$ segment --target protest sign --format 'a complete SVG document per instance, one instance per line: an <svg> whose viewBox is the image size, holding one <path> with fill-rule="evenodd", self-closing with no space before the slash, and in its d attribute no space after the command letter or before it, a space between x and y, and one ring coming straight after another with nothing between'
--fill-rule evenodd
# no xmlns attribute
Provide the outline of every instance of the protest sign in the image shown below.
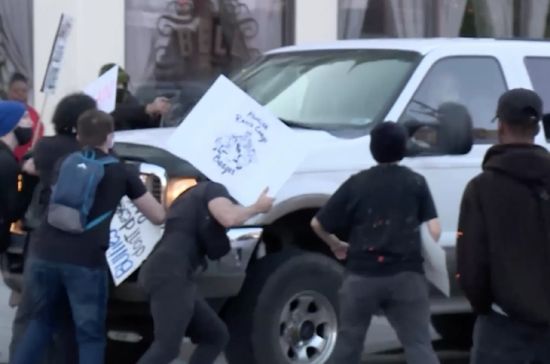
<svg viewBox="0 0 550 364"><path fill-rule="evenodd" d="M129 199L125 197L120 204L111 223L109 248L106 253L107 260L114 282L117 286L121 283L140 267L143 262L150 254L162 235L162 228L154 225L141 214L136 207Z"/></svg>
<svg viewBox="0 0 550 364"><path fill-rule="evenodd" d="M273 197L303 161L307 151L295 132L284 124L224 76L220 76L170 138L168 142L168 150L177 156L188 161L192 164L211 180L223 184L242 205L253 204L264 188L268 186Z"/></svg>
<svg viewBox="0 0 550 364"><path fill-rule="evenodd" d="M85 93L96 100L98 109L107 113L110 113L115 110L116 98L117 84L118 72L119 66L115 66L87 86L84 90Z"/></svg>
<svg viewBox="0 0 550 364"><path fill-rule="evenodd" d="M427 280L431 283L442 293L448 298L450 295L450 286L449 275L447 267L446 254L443 248L435 242L429 233L427 226L424 223L421 228L422 248L422 253L424 260L424 269Z"/></svg>
<svg viewBox="0 0 550 364"><path fill-rule="evenodd" d="M65 52L67 41L73 25L73 19L65 14L62 14L58 27L52 48L43 82L42 84L41 91L47 94L53 94L55 91Z"/></svg>

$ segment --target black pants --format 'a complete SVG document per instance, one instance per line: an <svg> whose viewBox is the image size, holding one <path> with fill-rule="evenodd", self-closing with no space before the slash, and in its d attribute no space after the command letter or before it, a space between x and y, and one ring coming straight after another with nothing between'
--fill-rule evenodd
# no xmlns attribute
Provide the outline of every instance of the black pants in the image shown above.
<svg viewBox="0 0 550 364"><path fill-rule="evenodd" d="M150 296L151 311L154 322L155 338L153 343L149 349L139 361L138 364L167 364L177 358L179 354L183 338L187 334L194 343L198 345L188 364L212 364L224 349L229 339L228 331L224 323L217 314L199 294L195 284L190 278L178 277L155 277L151 279L144 278L142 282Z"/></svg>
<svg viewBox="0 0 550 364"><path fill-rule="evenodd" d="M404 348L407 364L435 364L439 363L432 346L430 332L430 314L428 288L424 275L411 272L405 272L393 276L383 277L370 277L348 274L344 280L340 293L340 325L336 348L330 363L337 364L360 364L367 331L373 315L383 312L396 332L398 337Z"/></svg>
<svg viewBox="0 0 550 364"><path fill-rule="evenodd" d="M474 346L471 356L471 362L474 364L550 364L550 327L533 326L529 324L515 321L505 316L495 313L484 316L479 316L476 322L474 333Z"/></svg>

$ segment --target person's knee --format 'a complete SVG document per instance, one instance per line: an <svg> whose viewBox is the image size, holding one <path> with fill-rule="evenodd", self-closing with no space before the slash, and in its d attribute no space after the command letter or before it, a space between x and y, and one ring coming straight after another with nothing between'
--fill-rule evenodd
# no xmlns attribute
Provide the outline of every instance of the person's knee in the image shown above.
<svg viewBox="0 0 550 364"><path fill-rule="evenodd" d="M228 329L226 325L224 324L222 325L218 325L220 326L216 329L216 333L210 338L211 344L222 350L225 348L228 343L230 339L230 334Z"/></svg>
<svg viewBox="0 0 550 364"><path fill-rule="evenodd" d="M152 349L156 346L158 351L163 353L165 357L173 359L179 356L181 348L182 343L180 340L172 338L164 338L166 339L156 340L153 344Z"/></svg>

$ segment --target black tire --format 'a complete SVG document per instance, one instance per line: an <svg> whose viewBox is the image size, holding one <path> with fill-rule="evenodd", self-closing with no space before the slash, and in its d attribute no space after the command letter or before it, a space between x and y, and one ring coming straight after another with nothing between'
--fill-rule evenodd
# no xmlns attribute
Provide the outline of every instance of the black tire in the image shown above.
<svg viewBox="0 0 550 364"><path fill-rule="evenodd" d="M278 253L260 260L249 272L240 297L233 301L226 312L226 319L231 332L231 341L226 351L226 356L229 364L288 364L294 363L322 364L330 357L336 341L338 292L343 277L343 268L335 261L319 254L303 253L304 254ZM305 359L301 361L296 360L299 354L305 355ZM288 319L282 319L284 313Z"/></svg>
<svg viewBox="0 0 550 364"><path fill-rule="evenodd" d="M143 323L120 322L114 323L108 322L108 330L113 330L123 332L131 332L137 334L142 338L138 341L136 338L136 342L129 342L114 340L111 337L107 336L106 355L106 364L135 364L150 346L153 341L153 330L151 322Z"/></svg>
<svg viewBox="0 0 550 364"><path fill-rule="evenodd" d="M475 322L475 315L470 313L464 313L460 314L452 314L436 315L432 316L432 323L435 329L447 344L451 344L452 346L467 350L471 348L472 344L472 335Z"/></svg>

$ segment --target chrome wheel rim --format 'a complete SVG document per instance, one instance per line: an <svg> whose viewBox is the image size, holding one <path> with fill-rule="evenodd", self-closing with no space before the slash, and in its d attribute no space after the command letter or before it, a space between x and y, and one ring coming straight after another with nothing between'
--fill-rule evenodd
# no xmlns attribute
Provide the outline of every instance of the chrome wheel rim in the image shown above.
<svg viewBox="0 0 550 364"><path fill-rule="evenodd" d="M283 354L289 363L306 364L318 364L325 363L329 358L335 346L337 334L337 316L333 306L325 296L319 293L312 291L306 291L295 295L286 303L281 314L280 321L280 346Z"/></svg>

